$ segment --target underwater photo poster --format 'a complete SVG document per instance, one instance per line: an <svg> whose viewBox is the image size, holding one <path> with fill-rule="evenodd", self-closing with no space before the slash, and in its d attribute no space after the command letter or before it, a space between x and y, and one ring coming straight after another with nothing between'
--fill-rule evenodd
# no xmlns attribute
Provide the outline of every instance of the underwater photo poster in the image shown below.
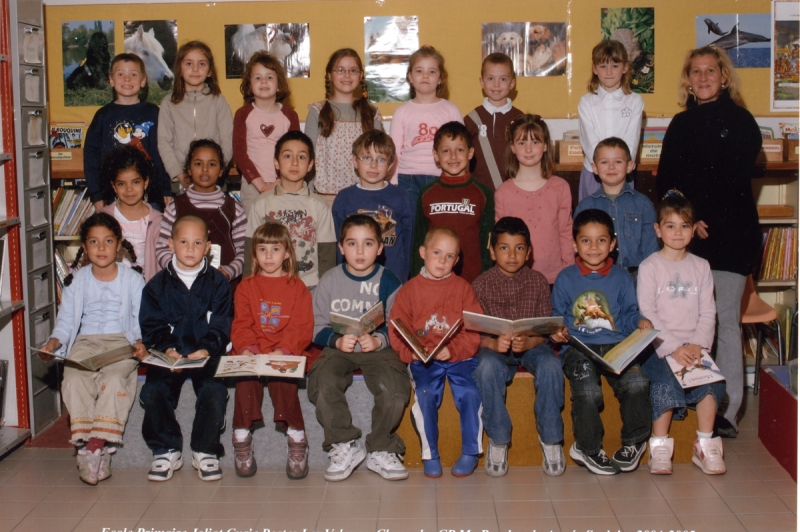
<svg viewBox="0 0 800 532"><path fill-rule="evenodd" d="M63 21L61 26L64 91L64 105L68 107L73 106L101 106L110 102L112 97L111 89L108 83L111 59L115 56L114 37L114 20L84 20L82 21Z"/></svg>
<svg viewBox="0 0 800 532"><path fill-rule="evenodd" d="M632 71L631 89L637 93L654 93L655 78L654 55L654 43L655 39L654 22L654 8L636 7L638 8L601 8L601 40L607 40L612 39L620 42L625 46Z"/></svg>
<svg viewBox="0 0 800 532"><path fill-rule="evenodd" d="M417 16L385 16L381 17L364 17L365 59L365 77L370 102L402 102L408 100L410 88L406 79L409 58L419 47L419 22Z"/></svg>
<svg viewBox="0 0 800 532"><path fill-rule="evenodd" d="M725 50L728 54L736 68L766 68L770 67L771 43L771 18L769 14L708 14L696 16L695 23L696 47L712 45Z"/></svg>
<svg viewBox="0 0 800 532"><path fill-rule="evenodd" d="M788 111L797 111L800 107L800 4L794 1L773 1L772 23L773 31L771 62L771 111L775 112Z"/></svg>
<svg viewBox="0 0 800 532"><path fill-rule="evenodd" d="M499 52L509 56L514 64L516 77L531 76L557 76L566 74L567 65L566 22L503 22L501 23L483 23L482 28L482 58L492 53Z"/></svg>
<svg viewBox="0 0 800 532"><path fill-rule="evenodd" d="M225 25L224 29L226 62L225 71L226 79L237 79L242 77L245 65L253 54L260 51L267 51L283 63L288 78L307 78L310 74L310 39L308 23L268 23L266 24L247 24Z"/></svg>

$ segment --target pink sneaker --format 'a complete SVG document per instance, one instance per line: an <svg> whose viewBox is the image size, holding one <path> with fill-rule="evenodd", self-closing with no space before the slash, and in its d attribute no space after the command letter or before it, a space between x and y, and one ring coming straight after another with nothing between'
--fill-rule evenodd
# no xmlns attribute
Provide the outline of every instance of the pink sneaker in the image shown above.
<svg viewBox="0 0 800 532"><path fill-rule="evenodd" d="M702 470L706 474L712 475L723 474L726 472L726 466L723 457L723 447L721 437L716 437L711 439L696 439L694 443L692 462Z"/></svg>

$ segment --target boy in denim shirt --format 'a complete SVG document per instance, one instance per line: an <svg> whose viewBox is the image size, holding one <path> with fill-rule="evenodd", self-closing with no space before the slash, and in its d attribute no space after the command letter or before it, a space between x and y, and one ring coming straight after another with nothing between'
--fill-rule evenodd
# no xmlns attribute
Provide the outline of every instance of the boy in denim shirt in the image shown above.
<svg viewBox="0 0 800 532"><path fill-rule="evenodd" d="M583 199L575 209L574 217L586 209L599 209L609 214L616 229L616 234L612 236L616 239L618 252L615 264L635 272L641 262L651 254L660 251L654 228L657 221L653 204L645 195L632 189L624 188L627 175L633 171L635 165L626 142L618 137L610 137L598 143L593 155L593 171L601 179L602 189Z"/></svg>

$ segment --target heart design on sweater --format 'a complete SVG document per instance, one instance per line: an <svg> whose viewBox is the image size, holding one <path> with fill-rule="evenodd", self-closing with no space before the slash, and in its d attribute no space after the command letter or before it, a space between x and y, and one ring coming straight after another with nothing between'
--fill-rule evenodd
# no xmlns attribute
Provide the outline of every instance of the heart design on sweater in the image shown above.
<svg viewBox="0 0 800 532"><path fill-rule="evenodd" d="M275 128L274 125L265 126L267 125L262 124L260 127L260 128L265 137L269 137L272 132L273 132Z"/></svg>

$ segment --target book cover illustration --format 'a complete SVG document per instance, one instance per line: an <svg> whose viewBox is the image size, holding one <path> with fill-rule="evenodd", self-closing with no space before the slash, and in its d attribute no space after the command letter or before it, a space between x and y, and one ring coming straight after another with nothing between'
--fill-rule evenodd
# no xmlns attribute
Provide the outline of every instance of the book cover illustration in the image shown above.
<svg viewBox="0 0 800 532"><path fill-rule="evenodd" d="M725 380L724 376L719 368L711 357L707 350L701 350L702 355L700 361L690 367L685 367L675 360L672 355L668 355L666 359L674 375L683 389L691 388L705 384Z"/></svg>
<svg viewBox="0 0 800 532"><path fill-rule="evenodd" d="M63 355L49 352L37 348L29 347L29 350L34 353L41 353L55 358L90 371L97 371L106 366L122 360L133 358L133 348L129 345L128 345L94 355L81 359L72 358L67 355Z"/></svg>
<svg viewBox="0 0 800 532"><path fill-rule="evenodd" d="M252 356L236 355L222 357L215 374L216 377L259 376L296 378L301 379L305 377L306 360L305 356L256 354Z"/></svg>
<svg viewBox="0 0 800 532"><path fill-rule="evenodd" d="M77 149L82 147L83 137L83 131L84 123L52 123L50 126L50 140L49 144L51 149L55 150L72 149Z"/></svg>
<svg viewBox="0 0 800 532"><path fill-rule="evenodd" d="M427 350L418 339L415 333L410 330L398 317L390 321L390 322L409 346L417 357L424 363L426 363L435 358L438 353L442 351L451 338L456 334L463 324L463 319L459 318L442 337L437 345L429 352Z"/></svg>
<svg viewBox="0 0 800 532"><path fill-rule="evenodd" d="M380 326L385 323L385 315L383 302L379 302L358 318L353 318L342 314L330 312L331 327L335 333L340 335L351 334L360 337L366 334L370 334Z"/></svg>
<svg viewBox="0 0 800 532"><path fill-rule="evenodd" d="M637 329L634 332L618 344L612 349L602 356L574 336L570 336L569 341L570 345L608 370L616 374L620 374L658 335L660 331L653 329Z"/></svg>
<svg viewBox="0 0 800 532"><path fill-rule="evenodd" d="M529 335L546 336L557 333L563 325L563 317L550 317L530 318L515 320L509 320L463 310L462 314L465 328L471 330L493 335L507 335L512 337L522 335L531 336Z"/></svg>
<svg viewBox="0 0 800 532"><path fill-rule="evenodd" d="M153 349L148 349L148 356L141 362L148 364L163 367L175 371L185 369L203 368L208 361L209 357L197 360L191 360L186 357L176 359L163 352Z"/></svg>

